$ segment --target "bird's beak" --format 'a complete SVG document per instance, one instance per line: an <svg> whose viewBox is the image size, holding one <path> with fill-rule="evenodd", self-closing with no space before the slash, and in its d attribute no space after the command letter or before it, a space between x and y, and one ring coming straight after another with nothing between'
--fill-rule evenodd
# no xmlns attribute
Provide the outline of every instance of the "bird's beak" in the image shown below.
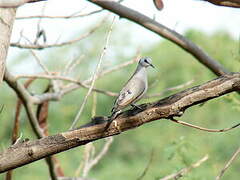
<svg viewBox="0 0 240 180"><path fill-rule="evenodd" d="M149 65L153 68L154 68L156 67L152 64Z"/></svg>

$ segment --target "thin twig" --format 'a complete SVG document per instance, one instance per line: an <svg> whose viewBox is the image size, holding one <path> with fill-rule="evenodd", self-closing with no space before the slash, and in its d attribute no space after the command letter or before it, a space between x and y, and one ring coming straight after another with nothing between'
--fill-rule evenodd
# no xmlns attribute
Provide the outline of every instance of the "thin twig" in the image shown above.
<svg viewBox="0 0 240 180"><path fill-rule="evenodd" d="M33 50L30 50L30 51L35 58L37 62L39 65L47 75L50 75L51 74L47 67L46 67L42 61ZM59 83L53 79L51 80L53 81L51 81L53 85L53 89L55 92L59 91Z"/></svg>
<svg viewBox="0 0 240 180"><path fill-rule="evenodd" d="M81 176L85 177L87 176L89 171L102 159L104 155L108 152L109 148L113 141L113 137L110 137L106 138L106 143L105 143L103 148L102 149L95 158L91 159L88 159L90 160L86 163L85 164L83 171L83 175Z"/></svg>
<svg viewBox="0 0 240 180"><path fill-rule="evenodd" d="M156 93L144 96L146 97L144 98L149 98L161 96L165 94L166 92L173 91L177 90L182 89L190 85L195 81L193 80L189 80L191 81L187 81L187 82L173 87L167 88L160 92L161 93Z"/></svg>
<svg viewBox="0 0 240 180"><path fill-rule="evenodd" d="M195 163L194 163L188 167L184 168L177 172L170 175L164 177L159 180L172 180L172 179L176 180L182 177L184 177L182 176L189 172L194 168L197 168L199 166L209 158L208 154L207 156L206 154L204 157Z"/></svg>
<svg viewBox="0 0 240 180"><path fill-rule="evenodd" d="M105 55L108 44L112 30L115 18L114 16L113 21L110 28L106 38L106 42L102 52L100 56L99 61L95 70L92 81L91 85L85 97L84 98L83 103L82 103L80 108L70 128L72 130L76 125L80 117L84 107L87 101L88 97L91 93L95 83L99 69L100 69L103 57Z"/></svg>
<svg viewBox="0 0 240 180"><path fill-rule="evenodd" d="M38 64L43 70L45 73L49 75L50 73L50 72L46 66L42 63L42 61L38 56L33 50L30 50L31 54L35 57L35 59Z"/></svg>
<svg viewBox="0 0 240 180"><path fill-rule="evenodd" d="M240 152L240 146L237 150L237 152L236 150L230 159L221 171L220 173L216 178L216 180L220 180L223 175L225 172L233 162L236 158Z"/></svg>
<svg viewBox="0 0 240 180"><path fill-rule="evenodd" d="M73 70L76 66L80 64L80 63L83 59L85 56L83 55L79 55L81 56L78 56L74 58L70 61L69 62L66 66L66 67L61 74L63 75L63 76L68 74L73 71Z"/></svg>
<svg viewBox="0 0 240 180"><path fill-rule="evenodd" d="M33 49L40 50L44 48L59 47L67 45L70 45L77 42L82 40L89 36L93 33L105 22L105 17L103 20L87 32L79 37L65 42L60 43L48 44L32 44L34 43L28 44L21 44L18 42L10 43L11 46L14 47L29 49Z"/></svg>
<svg viewBox="0 0 240 180"><path fill-rule="evenodd" d="M90 86L85 84L82 82L78 80L73 79L69 77L53 75L44 75L39 74L41 75L18 75L17 74L16 79L23 78L34 78L45 79L49 79L62 80L72 82L78 85L79 86L84 87L82 88L90 89ZM37 104L41 104L43 102L43 98L41 97L45 97L44 101L49 100L51 97L52 95L52 100L54 96L55 98L55 94L57 93L47 93L40 95L38 95L34 96L37 97L36 101L33 103ZM118 93L113 92L96 88L94 88L91 90L108 96L118 96ZM46 95L50 95L47 98L49 99L46 99Z"/></svg>
<svg viewBox="0 0 240 180"><path fill-rule="evenodd" d="M132 60L125 62L121 64L117 65L113 67L103 71L98 74L97 79L102 77L106 75L115 71L117 71L125 67L134 63L139 59L139 55L137 54ZM78 86L80 85L72 84L74 85L69 85L69 87L65 88L62 93L63 95L68 93L80 87ZM85 84L89 84L91 82L92 78L91 76L89 79L83 81L82 83Z"/></svg>
<svg viewBox="0 0 240 180"><path fill-rule="evenodd" d="M153 160L154 153L153 148L150 155L150 158L147 164L147 165L142 173L137 179L138 180L142 180L146 174Z"/></svg>
<svg viewBox="0 0 240 180"><path fill-rule="evenodd" d="M94 143L90 143L86 145L84 149L84 155L83 162L81 162L79 166L76 170L75 173L75 177L78 177L83 168L86 169L87 164L90 158L90 153L92 157L94 156L95 152L95 148L93 144ZM94 117L96 115L97 101L97 93L93 93L93 99L92 112L91 116Z"/></svg>
<svg viewBox="0 0 240 180"><path fill-rule="evenodd" d="M39 18L46 19L69 19L82 17L89 16L94 14L99 13L103 11L101 8L100 10L96 10L91 12L81 14L77 14L73 15L74 14L63 16L56 16L42 15L26 16L22 16L16 17L16 20L29 19L35 19Z"/></svg>
<svg viewBox="0 0 240 180"><path fill-rule="evenodd" d="M42 78L50 79L52 78L69 81L75 84L69 84L64 87L60 92L46 93L39 95L34 95L35 99L34 103L36 104L40 104L44 102L49 100L58 101L62 97L67 94L74 90L78 89L81 86L85 88L89 88L89 85L86 85L92 82L91 81L92 78L87 79L82 82L79 81L74 79L68 78L62 76L58 76L54 75L54 76L40 75L17 75L16 77L17 79L22 78L27 78L32 77L41 78L41 76L43 77ZM139 52L137 52L137 55L131 60L115 66L109 69L105 70L98 74L97 79L102 77L108 74L121 69L136 62L139 58ZM118 93L111 92L94 88L93 87L93 91L99 92L109 96L118 96Z"/></svg>
<svg viewBox="0 0 240 180"><path fill-rule="evenodd" d="M26 3L30 3L42 1L47 1L45 0L10 0L12 1L6 0L1 0L0 3L0 8L15 8L20 6Z"/></svg>
<svg viewBox="0 0 240 180"><path fill-rule="evenodd" d="M97 93L93 93L93 99L92 112L91 114L93 114L90 116L95 117L96 116L97 102Z"/></svg>
<svg viewBox="0 0 240 180"><path fill-rule="evenodd" d="M205 128L198 126L188 123L187 123L183 121L177 120L173 118L171 119L170 120L176 123L181 124L185 126L191 127L197 129L204 131L211 132L225 132L233 129L239 126L240 124L240 123L237 124L231 127L222 129L211 129Z"/></svg>

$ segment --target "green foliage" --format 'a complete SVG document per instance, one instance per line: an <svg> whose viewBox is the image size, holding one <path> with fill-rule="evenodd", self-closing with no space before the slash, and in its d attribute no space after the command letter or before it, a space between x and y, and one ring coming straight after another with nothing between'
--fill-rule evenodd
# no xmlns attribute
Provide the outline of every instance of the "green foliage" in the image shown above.
<svg viewBox="0 0 240 180"><path fill-rule="evenodd" d="M153 160L144 179L157 179L175 172L194 163L205 155L209 154L209 160L183 177L184 180L214 179L231 155L239 145L239 133L238 129L222 134L203 132L176 124L166 120L160 120L148 124L115 137L113 144L108 153L90 173L90 177L97 179L110 179L121 180L123 176L127 179L135 179L140 176L149 161L150 155L153 149ZM147 45L142 49L149 49L142 55L151 57L157 70L149 70L149 83L153 84L148 93L155 93L160 92L166 88L172 87L194 79L194 85L200 84L214 78L216 76L190 55L172 43L164 40L152 46ZM220 129L228 127L239 122L240 101L238 94L231 94L211 101L201 106L195 106L186 111L181 120L209 128ZM75 45L48 51L45 55L46 63L51 70L58 71L67 65L69 52L81 49L79 55L83 53L87 56L70 75L75 77L78 73L82 80L88 78L92 73L103 47L106 28L102 28L99 32ZM185 36L200 46L210 55L231 71L239 71L240 67L239 62L240 58L239 47L239 42L233 39L229 34L220 31L210 35L194 30L189 30ZM70 126L86 93L86 89L79 89L63 97L60 102L50 102L49 125L50 134L66 131ZM0 147L1 151L9 146L16 103L16 95L4 84L0 96L5 109L0 115ZM116 30L111 40L109 49L110 53L105 60L104 69L108 65L117 64L131 58L135 50L129 50L133 53L125 53L131 41L126 38L127 34L121 34ZM57 155L65 172L66 176L73 176L76 170L82 161L84 146ZM48 169L43 160L23 167L14 171L14 177L19 180L35 178L48 179ZM125 82L121 77L123 73L129 77L137 64L134 64L97 81L96 87L117 92ZM97 110L96 115L109 115L114 98L97 93ZM24 111L21 112L21 132L24 138L35 139ZM87 123L91 117L93 98L90 97L82 115L80 124ZM223 179L236 179L239 175L239 168L240 163L236 161L227 172ZM49 81L43 80L34 82L31 87L31 91L39 93L43 91ZM142 102L153 101L163 97L159 97L140 101ZM100 140L94 143L100 147L104 142ZM177 91L167 92L164 97ZM21 54L19 61L26 56Z"/></svg>

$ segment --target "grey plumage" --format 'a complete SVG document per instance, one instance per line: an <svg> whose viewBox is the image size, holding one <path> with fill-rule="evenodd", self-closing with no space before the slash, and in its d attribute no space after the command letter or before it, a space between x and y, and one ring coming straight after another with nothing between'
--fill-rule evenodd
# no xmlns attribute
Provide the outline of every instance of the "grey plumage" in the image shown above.
<svg viewBox="0 0 240 180"><path fill-rule="evenodd" d="M149 58L141 58L139 61L138 65L134 73L131 77L127 82L123 88L120 92L119 95L116 100L112 109L112 118L115 118L117 114L121 112L121 110L128 106L129 105L136 106L134 103L141 99L146 92L148 87L147 73L146 68L150 66L154 67L151 63L151 59Z"/></svg>

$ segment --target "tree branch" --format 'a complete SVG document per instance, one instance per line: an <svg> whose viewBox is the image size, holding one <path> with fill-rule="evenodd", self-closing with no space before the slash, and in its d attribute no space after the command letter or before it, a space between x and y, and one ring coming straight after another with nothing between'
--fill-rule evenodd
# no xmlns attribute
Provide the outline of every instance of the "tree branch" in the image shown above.
<svg viewBox="0 0 240 180"><path fill-rule="evenodd" d="M132 129L155 120L162 119L169 119L175 116L181 116L187 108L234 91L240 91L240 73L231 73L220 77L199 86L194 87L160 100L152 103L144 104L140 105L141 109L133 109L126 111L121 114L110 124L107 122L108 118L106 117L95 117L93 121L98 122L102 121L104 123L90 125L86 125L82 128L71 131L69 131L46 137L36 140L20 142L10 147L0 154L0 173L12 169L16 168L54 154L97 140L102 138L119 134L130 129Z"/></svg>
<svg viewBox="0 0 240 180"><path fill-rule="evenodd" d="M84 99L78 111L70 128L70 130L74 129L77 124L77 122L78 122L85 105L86 105L87 101L87 100L93 89L95 84L95 82L97 78L98 72L101 66L103 58L106 53L107 48L110 38L110 37L112 30L115 18L116 17L114 17L110 28L107 34L106 39L105 46L104 44L103 50L99 58L99 60L97 64L97 66L94 72L93 77L91 81L91 84L85 97L84 98Z"/></svg>
<svg viewBox="0 0 240 180"><path fill-rule="evenodd" d="M223 169L222 169L220 173L216 178L216 180L220 180L222 176L223 176L225 172L230 166L240 153L240 146L237 150L237 152L236 150L230 159L226 164Z"/></svg>
<svg viewBox="0 0 240 180"><path fill-rule="evenodd" d="M161 180L170 180L174 179L175 180L179 179L189 172L194 168L196 168L201 165L201 164L207 160L208 160L208 155L205 155L205 156L196 162L192 164L188 167L186 167L177 172L170 175L166 176L165 177L160 179Z"/></svg>
<svg viewBox="0 0 240 180"><path fill-rule="evenodd" d="M33 111L33 105L34 99L25 88L22 84L18 82L14 76L12 75L6 70L5 72L4 79L7 83L16 93L20 99L21 99L24 106L27 114L29 118L29 120L34 132L38 137L39 138L44 137L43 132L38 123L38 121Z"/></svg>
<svg viewBox="0 0 240 180"><path fill-rule="evenodd" d="M47 1L45 0L0 0L0 8L15 8L25 4L26 3L30 3L42 1Z"/></svg>
<svg viewBox="0 0 240 180"><path fill-rule="evenodd" d="M8 9L0 8L0 31L1 29L0 38L0 85L3 79L5 68L5 63L9 46L11 35L13 24L15 17L16 13L16 9Z"/></svg>
<svg viewBox="0 0 240 180"><path fill-rule="evenodd" d="M124 6L116 2L107 0L87 0L97 5L118 15L122 18L125 18L136 23L157 34L169 40L177 45L192 55L201 63L211 70L211 71L217 75L222 75L228 72L222 65L212 58L207 54L199 47L195 44L180 34L173 30L165 26L134 10Z"/></svg>
<svg viewBox="0 0 240 180"><path fill-rule="evenodd" d="M58 16L42 15L26 16L24 16L16 17L16 20L29 19L39 19L37 18L46 19L54 19L52 20L59 19L69 19L83 17L89 16L94 14L99 13L103 11L101 8L100 10L96 10L91 12L85 13L80 14L76 13L69 15L62 16Z"/></svg>
<svg viewBox="0 0 240 180"><path fill-rule="evenodd" d="M232 7L236 8L240 8L240 0L205 0L203 1L208 1L210 3L220 6Z"/></svg>
<svg viewBox="0 0 240 180"><path fill-rule="evenodd" d="M41 50L45 48L60 47L67 45L70 45L78 42L88 37L92 34L105 22L105 18L96 25L85 33L78 37L71 40L66 41L64 42L49 44L36 44L32 43L28 44L23 44L18 42L14 42L10 43L11 48L12 47L16 47L26 49L30 49Z"/></svg>

